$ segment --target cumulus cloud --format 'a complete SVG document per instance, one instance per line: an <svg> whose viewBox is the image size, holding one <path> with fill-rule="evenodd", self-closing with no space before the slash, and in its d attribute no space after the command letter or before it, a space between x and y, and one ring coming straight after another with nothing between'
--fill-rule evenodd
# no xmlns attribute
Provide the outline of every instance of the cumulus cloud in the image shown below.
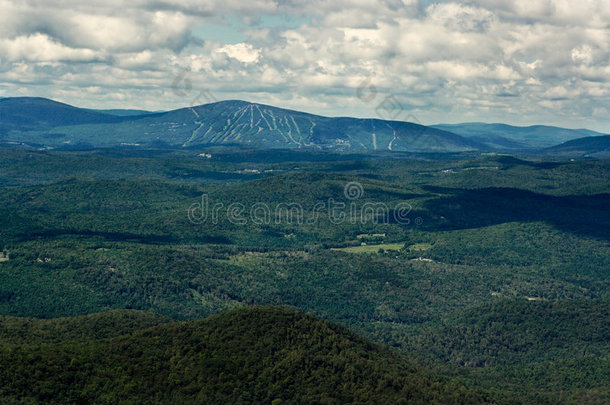
<svg viewBox="0 0 610 405"><path fill-rule="evenodd" d="M592 48L586 45L577 48L573 48L571 52L572 61L576 63L589 64L592 62L593 58L592 53Z"/></svg>
<svg viewBox="0 0 610 405"><path fill-rule="evenodd" d="M137 0L127 3L115 0L81 2L74 0L0 0L0 96L42 95L81 105L111 107L172 108L190 103L199 91L211 92L216 99L239 98L330 115L376 116L376 107L387 96L395 97L408 113L426 123L445 121L504 121L518 124L545 123L610 131L606 107L610 102L610 2L603 0L584 0L577 4L568 0L474 0L467 3L452 1L380 0L254 0L246 3L236 0ZM241 39L232 43L196 34L201 26L238 30ZM180 75L187 75L193 93L184 98L171 91L171 82ZM363 84L375 86L375 97L357 97Z"/></svg>
<svg viewBox="0 0 610 405"><path fill-rule="evenodd" d="M40 33L35 34L20 36L10 39L4 38L0 40L0 54L10 61L49 62L74 62L93 61L102 59L102 52L97 52L91 49L81 48L71 48L55 41L48 36Z"/></svg>
<svg viewBox="0 0 610 405"><path fill-rule="evenodd" d="M226 45L218 49L217 52L221 52L232 58L244 63L253 63L258 61L260 54L260 50L256 49L255 50L251 44L241 43L231 45Z"/></svg>

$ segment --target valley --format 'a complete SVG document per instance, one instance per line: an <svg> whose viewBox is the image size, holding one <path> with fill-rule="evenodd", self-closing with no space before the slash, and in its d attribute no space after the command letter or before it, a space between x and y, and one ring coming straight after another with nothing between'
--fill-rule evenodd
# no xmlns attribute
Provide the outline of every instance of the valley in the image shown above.
<svg viewBox="0 0 610 405"><path fill-rule="evenodd" d="M143 311L165 321L189 321L255 306L286 306L353 330L365 339L392 350L420 373L450 380L487 402L603 403L606 399L609 364L609 216L608 161L557 159L531 155L518 157L464 153L435 158L430 155L355 155L326 152L263 151L210 148L199 150L124 150L42 151L5 147L0 150L0 251L9 252L10 260L0 262L0 313L6 316L65 320L79 326L80 316L118 310ZM305 215L302 222L292 222L281 216L265 222L238 223L228 210L220 211L216 220L196 224L188 219L189 207L200 202L204 194L212 203L274 206L297 203ZM326 211L313 208L330 200L360 209L368 204L381 204L391 210L408 203L407 221L397 222L383 215L375 220L338 222ZM363 189L356 199L346 192L346 185L356 183ZM82 346L70 347L71 358L80 358ZM52 352L59 362L67 349L59 347ZM4 386L4 395L18 395L15 386ZM15 361L15 355L3 351L6 361ZM95 343L91 350L109 350Z"/></svg>

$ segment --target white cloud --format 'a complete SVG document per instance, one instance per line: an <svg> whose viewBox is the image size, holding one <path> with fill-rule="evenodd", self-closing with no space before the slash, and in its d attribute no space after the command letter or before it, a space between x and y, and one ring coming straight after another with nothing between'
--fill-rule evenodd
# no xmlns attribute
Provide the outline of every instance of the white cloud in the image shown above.
<svg viewBox="0 0 610 405"><path fill-rule="evenodd" d="M592 51L591 47L586 45L578 48L573 48L571 52L571 56L572 60L576 63L586 64L590 64L593 60Z"/></svg>
<svg viewBox="0 0 610 405"><path fill-rule="evenodd" d="M237 43L239 44L226 45L218 49L217 52L221 52L232 58L244 63L254 63L258 61L260 56L260 50L256 49L250 44L242 43Z"/></svg>
<svg viewBox="0 0 610 405"><path fill-rule="evenodd" d="M43 61L52 62L75 62L92 61L100 59L102 54L93 50L81 48L79 49L71 48L52 40L46 35L38 33L25 36L20 36L12 39L0 38L0 54L4 58L10 61L22 61L39 62Z"/></svg>

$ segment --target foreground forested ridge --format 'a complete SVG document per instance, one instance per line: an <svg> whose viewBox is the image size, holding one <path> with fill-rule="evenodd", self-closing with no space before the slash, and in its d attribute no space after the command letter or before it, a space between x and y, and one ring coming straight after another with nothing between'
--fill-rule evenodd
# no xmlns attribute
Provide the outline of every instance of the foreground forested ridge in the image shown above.
<svg viewBox="0 0 610 405"><path fill-rule="evenodd" d="M343 325L379 344L391 346L417 364L417 369L437 372L505 400L529 403L608 403L609 332L608 317L610 214L609 161L601 160L570 161L532 156L433 155L383 154L366 156L290 151L259 151L211 148L194 151L149 151L103 150L60 152L0 149L0 313L15 317L57 318L120 309L137 309L187 321L250 305L288 305ZM213 202L253 204L297 202L307 208L330 198L347 203L343 186L352 180L361 184L365 193L356 203L411 203L410 224L380 222L332 224L324 215L316 223L280 223L235 225L222 216L217 223L192 224L186 212L205 193Z"/></svg>
<svg viewBox="0 0 610 405"><path fill-rule="evenodd" d="M96 316L95 322L123 326L124 335L106 338L114 329L94 328L103 336L95 336L90 333L91 318L50 321L29 320L28 324L14 320L2 320L4 333L13 335L0 344L0 397L7 401L23 402L84 403L275 403L484 403L490 401L484 396L449 380L435 378L417 371L400 356L362 339L345 329L293 310L276 307L251 307L224 313L202 321L169 323L144 313L116 312ZM74 326L82 321L82 335L76 335ZM154 319L161 324L151 328L142 328ZM53 344L44 338L53 329Z"/></svg>

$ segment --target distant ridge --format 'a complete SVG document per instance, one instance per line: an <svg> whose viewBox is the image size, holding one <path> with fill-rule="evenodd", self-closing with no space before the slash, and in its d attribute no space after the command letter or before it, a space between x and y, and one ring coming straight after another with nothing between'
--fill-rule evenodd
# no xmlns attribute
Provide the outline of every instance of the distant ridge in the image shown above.
<svg viewBox="0 0 610 405"><path fill-rule="evenodd" d="M472 122L474 123L446 124L442 124L432 125L433 128L441 129L494 146L503 146L507 149L538 148L543 148L553 146L574 139L590 136L595 136L606 135L598 132L585 129L569 129L552 126L539 125L525 126L515 126L499 123L490 124L486 123Z"/></svg>
<svg viewBox="0 0 610 405"><path fill-rule="evenodd" d="M264 149L305 149L364 152L373 151L437 152L502 151L538 152L543 149L574 139L605 134L583 129L576 130L542 125L519 127L503 124L468 123L425 126L414 123L370 118L329 117L238 100L231 100L161 112L151 112L143 110L104 110L84 109L44 98L19 97L0 99L0 144L16 144L45 148L84 148L107 147L164 148L193 148L216 145L236 145Z"/></svg>
<svg viewBox="0 0 610 405"><path fill-rule="evenodd" d="M89 124L98 124L119 122L120 118L112 115L90 110L78 108L67 104L43 98L19 97L0 99L0 133L6 133L12 131L21 131L19 132L42 130L47 130L57 126Z"/></svg>
<svg viewBox="0 0 610 405"><path fill-rule="evenodd" d="M550 154L558 155L575 156L603 158L610 158L610 135L605 135L603 136L597 136L575 139L546 149L545 151Z"/></svg>
<svg viewBox="0 0 610 405"><path fill-rule="evenodd" d="M103 109L99 110L90 110L92 111L101 113L106 114L118 116L137 116L151 114L156 113L154 112L145 110L129 109ZM157 112L163 112L162 110Z"/></svg>
<svg viewBox="0 0 610 405"><path fill-rule="evenodd" d="M37 146L57 148L74 146L91 147L107 147L128 145L147 147L176 147L183 148L210 145L241 145L260 148L295 148L325 150L364 151L384 150L399 151L423 151L450 152L476 150L486 147L482 144L446 131L406 122L342 117L337 118L327 117L237 100L224 101L165 112L140 115L113 115L99 111L87 110L40 98L9 98L0 100L0 122L6 122L0 129L3 141L21 143Z"/></svg>

